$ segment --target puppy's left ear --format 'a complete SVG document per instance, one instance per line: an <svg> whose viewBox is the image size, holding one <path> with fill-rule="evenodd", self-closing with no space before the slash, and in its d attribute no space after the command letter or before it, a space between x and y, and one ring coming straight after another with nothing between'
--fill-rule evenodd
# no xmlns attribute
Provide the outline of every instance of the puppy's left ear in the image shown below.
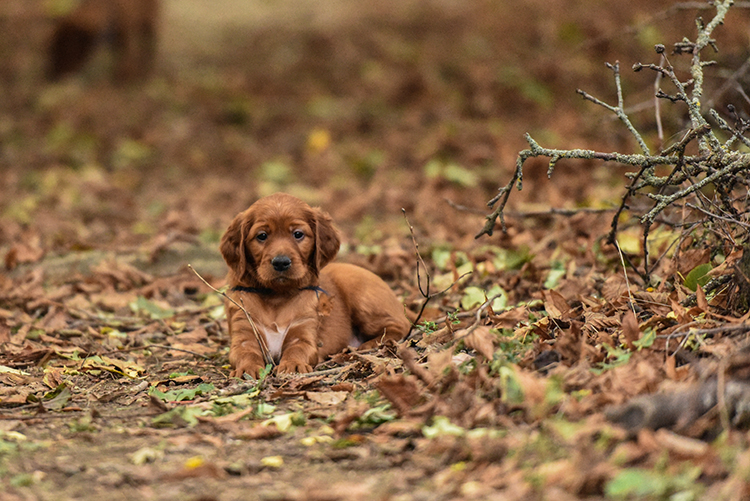
<svg viewBox="0 0 750 501"><path fill-rule="evenodd" d="M318 272L327 264L334 259L338 252L341 244L340 237L338 231L334 226L330 215L318 208L313 208L315 235L315 254L313 264Z"/></svg>

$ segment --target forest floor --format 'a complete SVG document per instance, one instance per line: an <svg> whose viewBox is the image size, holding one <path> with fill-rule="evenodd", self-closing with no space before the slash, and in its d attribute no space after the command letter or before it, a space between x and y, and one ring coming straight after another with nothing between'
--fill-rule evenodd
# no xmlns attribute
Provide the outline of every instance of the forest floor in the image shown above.
<svg viewBox="0 0 750 501"><path fill-rule="evenodd" d="M713 229L658 225L651 234L653 281L645 284L604 239L626 186L624 166L561 161L550 180L545 162L529 161L522 190L511 195L506 230L476 239L488 212L486 204L508 180L527 131L546 146L632 151L635 143L606 112L574 95L579 87L612 103L615 89L604 61L655 62L654 45L694 36L696 9L655 10L651 2L492 2L379 2L355 11L345 2L230 2L244 14L229 17L197 0L164 1L159 62L146 81L113 85L107 77L107 52L101 52L83 74L52 85L38 79L46 21L27 17L1 19L0 60L6 54L0 102L0 456L2 499L385 500L521 499L741 499L750 496L750 438L721 405L658 430L627 428L612 422L610 410L641 394L680 392L706 380L724 383L742 376L747 328L727 289L705 297L698 284L731 271L743 252ZM188 265L219 289L227 272L217 246L230 220L259 197L278 191L289 192L330 212L345 238L338 259L368 267L382 276L415 314L430 295L419 324L404 342L368 352L345 351L308 373L243 380L229 378L227 333L222 298L203 284ZM736 10L715 34L722 53L705 86L717 90L747 57L747 10ZM622 72L634 122L650 143L658 144L651 77ZM621 218L620 250L639 264L642 228L627 210ZM680 137L685 114L676 107L663 111L667 142ZM707 94L706 101L744 103L731 89Z"/></svg>

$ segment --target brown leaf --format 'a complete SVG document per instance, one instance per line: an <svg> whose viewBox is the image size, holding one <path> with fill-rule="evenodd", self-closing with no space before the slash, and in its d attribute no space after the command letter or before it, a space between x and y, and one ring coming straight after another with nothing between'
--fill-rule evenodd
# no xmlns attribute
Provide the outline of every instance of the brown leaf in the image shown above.
<svg viewBox="0 0 750 501"><path fill-rule="evenodd" d="M676 316L679 323L684 324L690 323L692 320L687 311L677 300L671 299L670 303L672 310Z"/></svg>
<svg viewBox="0 0 750 501"><path fill-rule="evenodd" d="M661 446L678 456L684 459L693 458L698 458L704 456L709 450L709 445L704 441L679 435L667 429L660 429L655 432L655 438Z"/></svg>
<svg viewBox="0 0 750 501"><path fill-rule="evenodd" d="M583 313L585 323L582 329L585 333L590 334L620 326L621 322L615 317L606 315L604 313L587 310Z"/></svg>
<svg viewBox="0 0 750 501"><path fill-rule="evenodd" d="M44 372L43 381L48 387L52 389L56 388L63 383L62 376L62 370L59 368L51 367L47 367Z"/></svg>
<svg viewBox="0 0 750 501"><path fill-rule="evenodd" d="M627 283L623 276L619 275L612 275L607 279L602 287L602 296L610 303L617 303L623 296L627 296L628 286L627 288Z"/></svg>
<svg viewBox="0 0 750 501"><path fill-rule="evenodd" d="M382 376L375 384L376 387L385 398L389 400L399 413L402 416L407 414L413 407L419 403L422 392L417 382L417 377L400 374L392 376Z"/></svg>
<svg viewBox="0 0 750 501"><path fill-rule="evenodd" d="M492 317L493 325L496 328L513 328L517 325L522 322L528 321L529 317L529 311L528 307L524 305L525 306L519 306L503 312Z"/></svg>
<svg viewBox="0 0 750 501"><path fill-rule="evenodd" d="M328 406L336 405L344 401L348 397L348 392L344 391L336 391L314 392L309 391L305 393L305 397L309 400L318 404Z"/></svg>
<svg viewBox="0 0 750 501"><path fill-rule="evenodd" d="M473 349L487 360L492 360L494 352L494 342L495 336L490 331L490 326L479 326L466 336L464 331L458 331L456 334L459 339L463 337L466 346Z"/></svg>
<svg viewBox="0 0 750 501"><path fill-rule="evenodd" d="M10 341L10 332L11 332L10 328L5 325L2 323L0 323L0 345L11 342Z"/></svg>
<svg viewBox="0 0 750 501"><path fill-rule="evenodd" d="M545 308L550 317L557 319L567 319L570 307L566 300L559 292L552 290L544 290L542 293L544 297L544 302Z"/></svg>
<svg viewBox="0 0 750 501"><path fill-rule="evenodd" d="M430 353L427 357L427 367L429 371L430 378L429 379L430 383L433 379L439 379L443 374L446 368L450 367L452 362L452 351L448 349L441 350ZM426 380L424 381L428 384L431 384Z"/></svg>
<svg viewBox="0 0 750 501"><path fill-rule="evenodd" d="M106 311L114 312L115 311L127 309L130 303L134 302L137 298L137 295L133 293L121 293L110 289L101 293L90 294L90 301L98 307Z"/></svg>
<svg viewBox="0 0 750 501"><path fill-rule="evenodd" d="M67 315L56 307L52 307L45 316L42 321L40 326L50 333L64 329L68 326L67 319Z"/></svg>
<svg viewBox="0 0 750 501"><path fill-rule="evenodd" d="M227 474L224 469L214 463L205 463L195 467L185 467L181 470L165 474L161 476L161 481L178 481L193 478L207 478L222 479L227 477Z"/></svg>
<svg viewBox="0 0 750 501"><path fill-rule="evenodd" d="M29 263L34 263L40 260L44 255L44 251L41 247L39 235L33 235L23 243L18 243L12 246L5 257L5 263L6 269L11 270L15 268L18 264Z"/></svg>
<svg viewBox="0 0 750 501"><path fill-rule="evenodd" d="M635 348L633 342L638 340L641 335L638 321L633 311L628 309L623 316L621 326L622 324L622 330L623 340L630 350Z"/></svg>
<svg viewBox="0 0 750 501"><path fill-rule="evenodd" d="M704 312L708 311L708 303L706 298L705 293L699 284L696 289L696 302L698 307Z"/></svg>
<svg viewBox="0 0 750 501"><path fill-rule="evenodd" d="M710 248L702 249L696 248L686 250L679 253L679 259L677 259L676 267L678 272L683 276L685 276L693 269L699 265L710 262Z"/></svg>
<svg viewBox="0 0 750 501"><path fill-rule="evenodd" d="M243 429L235 434L235 438L242 440L249 440L270 439L278 437L284 434L274 425L268 425L256 424L251 427Z"/></svg>
<svg viewBox="0 0 750 501"><path fill-rule="evenodd" d="M342 383L339 383L332 386L330 388L331 391L346 392L352 392L354 389L354 385L351 383L346 382Z"/></svg>
<svg viewBox="0 0 750 501"><path fill-rule="evenodd" d="M677 367L677 363L675 355L671 355L666 358L664 366L665 373L669 379L676 381L684 381L691 373L691 365L687 364Z"/></svg>
<svg viewBox="0 0 750 501"><path fill-rule="evenodd" d="M416 353L410 348L403 348L398 351L398 356L402 359L405 368L429 386L434 382L433 375L437 376L441 373L435 373L435 371L429 371L422 365L418 364ZM449 349L445 351L450 355Z"/></svg>

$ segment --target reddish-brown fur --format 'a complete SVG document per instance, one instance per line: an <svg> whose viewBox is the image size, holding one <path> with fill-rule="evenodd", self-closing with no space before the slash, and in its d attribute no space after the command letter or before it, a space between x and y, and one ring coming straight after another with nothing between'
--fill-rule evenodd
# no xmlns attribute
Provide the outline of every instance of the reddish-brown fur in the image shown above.
<svg viewBox="0 0 750 501"><path fill-rule="evenodd" d="M112 50L115 61L114 76L117 80L133 79L147 75L153 64L156 51L156 35L159 9L158 0L83 0L72 11L55 20L55 27L50 43L48 75L52 81L81 70L97 47L103 44L108 45Z"/></svg>
<svg viewBox="0 0 750 501"><path fill-rule="evenodd" d="M405 316L403 307L391 289L378 276L358 266L340 263L330 263L339 251L340 239L329 215L290 195L278 193L259 200L233 220L222 239L220 249L230 269L228 279L230 297L245 308L273 353L279 372L310 372L319 362L349 346L371 347L387 340L401 340L408 334L411 325ZM227 317L231 341L229 359L233 369L231 376L241 377L245 372L256 377L265 365L259 344L245 313L231 302L226 301ZM249 288L253 291L232 291L237 286Z"/></svg>

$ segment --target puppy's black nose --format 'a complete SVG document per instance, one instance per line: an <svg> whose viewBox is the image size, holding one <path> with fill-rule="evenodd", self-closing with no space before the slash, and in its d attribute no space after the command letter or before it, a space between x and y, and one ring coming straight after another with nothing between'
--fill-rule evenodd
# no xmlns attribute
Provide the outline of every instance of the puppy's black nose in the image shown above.
<svg viewBox="0 0 750 501"><path fill-rule="evenodd" d="M272 265L275 270L280 272L285 271L291 267L292 262L289 257L284 255L280 255L273 258L271 262Z"/></svg>

